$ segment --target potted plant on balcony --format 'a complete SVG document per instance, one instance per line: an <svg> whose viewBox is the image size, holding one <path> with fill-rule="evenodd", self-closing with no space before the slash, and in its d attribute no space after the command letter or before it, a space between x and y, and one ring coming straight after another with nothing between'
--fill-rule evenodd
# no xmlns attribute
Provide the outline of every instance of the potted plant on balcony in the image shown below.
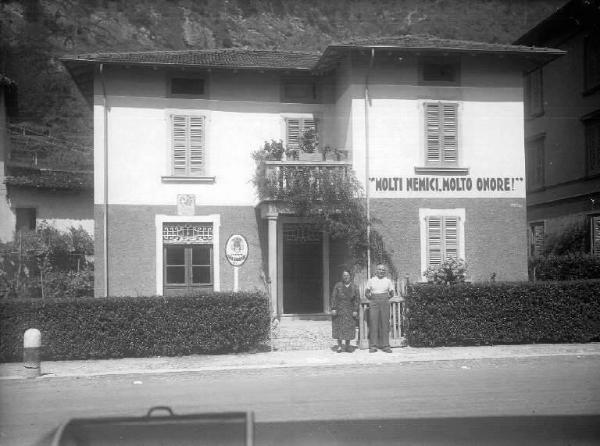
<svg viewBox="0 0 600 446"><path fill-rule="evenodd" d="M325 161L329 159L340 161L347 156L347 151L345 150L334 148L328 145L324 145L320 144L318 132L313 128L306 129L301 135L299 147L303 154L305 154L302 158L307 161ZM296 152L296 157L292 159L299 159L298 152Z"/></svg>

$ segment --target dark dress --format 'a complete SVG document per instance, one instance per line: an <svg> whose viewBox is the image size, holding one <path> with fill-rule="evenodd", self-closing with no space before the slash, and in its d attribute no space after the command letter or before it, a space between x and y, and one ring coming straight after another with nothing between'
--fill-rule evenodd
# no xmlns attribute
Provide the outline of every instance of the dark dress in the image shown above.
<svg viewBox="0 0 600 446"><path fill-rule="evenodd" d="M332 335L333 339L351 340L355 338L356 328L356 321L351 312L358 312L360 299L358 289L354 283L350 283L347 287L342 282L338 282L334 287L332 293L330 303L331 310L337 310L337 315L332 317Z"/></svg>

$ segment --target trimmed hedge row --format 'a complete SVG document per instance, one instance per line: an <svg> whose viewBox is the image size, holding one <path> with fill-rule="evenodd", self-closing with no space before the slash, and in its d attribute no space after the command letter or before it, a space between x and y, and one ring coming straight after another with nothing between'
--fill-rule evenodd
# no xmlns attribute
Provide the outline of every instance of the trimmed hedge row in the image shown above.
<svg viewBox="0 0 600 446"><path fill-rule="evenodd" d="M533 343L583 342L600 341L600 281L511 283L485 284L463 284L451 286L420 284L409 287L406 305L408 322L408 344L415 347L434 346L478 345Z"/></svg>
<svg viewBox="0 0 600 446"><path fill-rule="evenodd" d="M218 353L248 351L268 339L270 334L270 322L269 301L263 293L250 293L218 293L189 297L139 297L59 299L37 299L6 301L0 302L0 362L22 361L23 332L29 328L38 328L42 333L42 360L96 359L130 357L173 356L203 353Z"/></svg>
<svg viewBox="0 0 600 446"><path fill-rule="evenodd" d="M557 256L553 255L533 258L529 260L529 278L543 281L562 280L575 280L600 279L600 257L589 254L581 253L574 253Z"/></svg>

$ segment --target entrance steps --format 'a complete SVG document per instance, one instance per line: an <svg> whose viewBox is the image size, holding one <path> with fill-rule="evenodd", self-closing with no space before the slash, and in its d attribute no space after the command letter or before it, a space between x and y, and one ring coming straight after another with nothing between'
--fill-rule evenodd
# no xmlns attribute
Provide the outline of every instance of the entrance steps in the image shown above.
<svg viewBox="0 0 600 446"><path fill-rule="evenodd" d="M332 337L332 329L330 316L310 318L319 320L307 320L299 316L284 316L280 318L279 323L275 323L272 330L272 346L274 351L307 350L317 350L332 349L338 343ZM357 340L353 340L351 345L356 345Z"/></svg>

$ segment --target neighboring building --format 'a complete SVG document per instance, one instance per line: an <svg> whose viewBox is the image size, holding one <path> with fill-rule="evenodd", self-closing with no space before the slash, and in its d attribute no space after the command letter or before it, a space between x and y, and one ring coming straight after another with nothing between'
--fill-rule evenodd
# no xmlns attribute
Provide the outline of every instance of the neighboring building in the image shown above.
<svg viewBox="0 0 600 446"><path fill-rule="evenodd" d="M0 242L11 241L19 230L34 230L42 221L61 230L66 230L71 226L81 226L89 232L93 234L93 174L90 170L76 172L59 170L55 167L45 167L43 162L38 162L35 151L16 151L15 140L21 142L33 141L43 145L45 138L23 133L16 135L10 129L8 118L16 113L16 95L17 91L15 83L0 75Z"/></svg>
<svg viewBox="0 0 600 446"><path fill-rule="evenodd" d="M526 77L525 125L527 177L527 205L531 255L538 255L544 252L544 240L583 226L587 233L587 249L600 256L600 2L587 0L572 0L517 40L518 45L549 46L565 50L565 56L529 71Z"/></svg>
<svg viewBox="0 0 600 446"><path fill-rule="evenodd" d="M238 49L166 52L88 54L62 60L95 112L95 145L96 295L160 295L201 289L221 290L261 288L269 282L274 309L278 314L327 313L328 295L345 262L345 244L330 239L290 212L286 203L257 199L251 180L255 167L251 154L267 141L280 139L293 147L302 129L316 128L322 144L348 151L347 161L300 161L296 164L332 168L351 168L368 188L371 211L400 276L422 281L425 268L451 256L467 259L470 280L527 280L527 258L522 75L562 54L559 50L439 39L428 36L408 36L329 46L322 54ZM232 234L242 234L249 247L249 258L237 271L226 261L225 243ZM294 161L272 162L273 173Z"/></svg>

